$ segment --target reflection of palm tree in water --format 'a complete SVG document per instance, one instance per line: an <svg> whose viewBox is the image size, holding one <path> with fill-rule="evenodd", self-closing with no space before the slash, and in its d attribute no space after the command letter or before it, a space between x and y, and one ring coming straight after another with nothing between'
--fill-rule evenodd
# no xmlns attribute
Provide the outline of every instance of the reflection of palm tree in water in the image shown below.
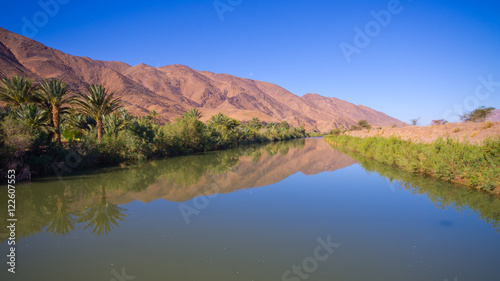
<svg viewBox="0 0 500 281"><path fill-rule="evenodd" d="M84 229L91 227L93 228L92 232L98 235L107 234L114 226L118 226L118 222L123 220L127 215L121 213L126 210L120 207L115 204L109 203L106 197L104 185L100 185L100 200L92 204L89 208L85 210L81 217L78 220L79 223L86 223Z"/></svg>
<svg viewBox="0 0 500 281"><path fill-rule="evenodd" d="M63 195L57 195L56 209L55 213L51 216L52 218L48 225L47 232L51 232L52 236L56 235L69 235L70 231L74 230L74 225L75 219L70 215L72 214L68 211L67 202Z"/></svg>

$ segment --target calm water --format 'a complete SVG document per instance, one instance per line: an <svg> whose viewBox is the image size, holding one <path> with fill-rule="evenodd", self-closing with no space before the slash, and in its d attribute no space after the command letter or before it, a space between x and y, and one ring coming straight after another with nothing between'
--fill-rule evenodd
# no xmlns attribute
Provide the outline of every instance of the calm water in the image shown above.
<svg viewBox="0 0 500 281"><path fill-rule="evenodd" d="M500 235L498 231L500 216L500 202L497 198L420 176L411 175L354 155L349 156L332 148L321 139L306 139L150 162L139 167L109 169L86 175L65 174L62 179L43 179L30 184L17 185L17 256L16 274L8 273L6 264L8 251L6 226L0 232L2 269L0 280L90 280L94 281L203 280L366 280L431 281L500 280ZM7 189L2 187L0 194L0 219L4 226L7 218Z"/></svg>

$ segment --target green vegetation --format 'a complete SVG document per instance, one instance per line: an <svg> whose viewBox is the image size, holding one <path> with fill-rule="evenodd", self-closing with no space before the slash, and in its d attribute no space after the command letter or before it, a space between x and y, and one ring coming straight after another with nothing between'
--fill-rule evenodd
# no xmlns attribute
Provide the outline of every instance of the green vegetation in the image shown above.
<svg viewBox="0 0 500 281"><path fill-rule="evenodd" d="M96 125L97 137L100 144L102 141L102 137L104 130L103 119L108 116L116 110L121 108L121 103L119 99L115 99L114 96L115 93L108 93L106 89L101 85L90 85L86 87L88 94L77 93L78 98L73 100L72 102L76 107L76 111L82 115L86 115L92 118L96 121Z"/></svg>
<svg viewBox="0 0 500 281"><path fill-rule="evenodd" d="M432 120L431 125L434 126L444 125L448 123L448 121L444 119L440 119L436 120Z"/></svg>
<svg viewBox="0 0 500 281"><path fill-rule="evenodd" d="M342 133L341 129L336 128L336 129L331 130L330 133L332 135L337 136L341 134Z"/></svg>
<svg viewBox="0 0 500 281"><path fill-rule="evenodd" d="M135 194L145 190L150 186L161 181L163 194L180 201L189 200L197 196L214 194L224 191L218 189L219 185L208 185L203 188L195 186L205 176L222 175L232 170L240 161L240 157L247 157L256 162L264 155L284 155L291 149L303 149L305 142L304 138L290 141L248 145L228 150L210 152L202 155L195 155L179 158L172 158L148 161L137 165L120 168L105 168L100 170L92 176L83 176L76 174L64 181L50 180L41 180L33 183L23 183L16 185L16 211L18 216L24 218L15 226L19 239L38 233L48 233L54 236L62 236L71 234L76 228L90 229L94 235L105 235L117 228L126 217L127 210L117 205L116 198L127 198L127 193ZM8 197L7 189L2 189L0 193L0 202L7 203ZM8 212L0 212L0 220L6 222ZM235 191L242 187L234 186ZM0 242L7 237L0 237Z"/></svg>
<svg viewBox="0 0 500 281"><path fill-rule="evenodd" d="M70 103L71 99L69 97L69 91L66 83L64 83L60 80L48 80L44 79L43 83L39 87L39 91L35 93L36 100L38 100L43 109L50 115L52 125L57 143L61 144L61 135L60 128L61 114L67 114L69 109L69 108L63 105Z"/></svg>
<svg viewBox="0 0 500 281"><path fill-rule="evenodd" d="M485 122L486 118L488 118L492 113L492 111L496 108L491 107L485 108L487 107L482 106L469 113L467 113L459 117L464 121L469 122Z"/></svg>
<svg viewBox="0 0 500 281"><path fill-rule="evenodd" d="M57 173L60 167L72 170L121 163L135 163L146 159L173 156L235 147L239 145L302 138L307 135L303 127L293 128L286 122L265 124L254 118L251 122L243 124L221 113L214 116L206 123L201 122L202 113L199 109L193 108L172 122L160 125L156 122L162 117L155 111L144 117L132 116L121 107L121 101L101 85L88 85L85 93L70 93L66 84L60 80L45 80L39 85L35 85L32 80L19 77L7 78L0 79L0 99L7 104L7 108L0 108L0 176L4 175L7 169L15 169L22 172L18 178L27 178Z"/></svg>
<svg viewBox="0 0 500 281"><path fill-rule="evenodd" d="M366 129L370 130L371 129L371 125L365 120L362 120L358 121L357 125L354 125L349 128L350 131L356 131Z"/></svg>
<svg viewBox="0 0 500 281"><path fill-rule="evenodd" d="M322 137L328 134L324 133L316 132L310 132L306 134L308 135L306 136L311 137Z"/></svg>
<svg viewBox="0 0 500 281"><path fill-rule="evenodd" d="M375 137L361 138L344 135L338 136L327 136L325 139L339 147L359 153L364 156L372 158L383 163L398 167L406 171L410 172L427 174L436 178L491 192L499 191L500 183L500 144L500 140L487 140L481 145L475 145L461 142L450 139L439 139L429 144L407 141L394 137L387 138L381 137Z"/></svg>
<svg viewBox="0 0 500 281"><path fill-rule="evenodd" d="M479 216L485 222L491 224L494 229L498 232L500 227L500 201L497 196L486 194L470 188L458 188L454 185L445 181L437 180L432 177L420 174L409 172L404 170L361 155L362 154L340 147L334 147L353 158L368 172L374 171L387 179L390 186L410 191L414 194L425 195L437 208L442 209L452 208L463 214L467 215L471 210Z"/></svg>

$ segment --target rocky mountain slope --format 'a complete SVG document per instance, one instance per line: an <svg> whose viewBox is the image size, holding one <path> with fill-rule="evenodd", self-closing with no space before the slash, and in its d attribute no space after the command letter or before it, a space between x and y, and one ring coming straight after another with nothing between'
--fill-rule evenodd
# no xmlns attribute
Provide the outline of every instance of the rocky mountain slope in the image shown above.
<svg viewBox="0 0 500 281"><path fill-rule="evenodd" d="M84 91L85 84L94 83L102 84L122 97L126 109L136 115L144 115L153 110L157 111L164 120L171 120L193 107L200 108L204 115L205 120L216 113L221 112L236 119L244 121L257 117L263 121L272 122L287 121L294 126L302 125L308 130L327 131L337 127L352 125L363 119L376 126L406 125L404 123L383 113L364 106L352 104L348 102L315 94L307 94L300 97L279 86L265 82L241 78L226 74L217 74L206 71L198 71L182 65L170 65L157 68L142 64L131 66L125 63L94 60L84 57L73 56L45 46L38 42L0 28L0 75L7 76L22 75L39 81L43 78L59 78L67 81L73 91Z"/></svg>

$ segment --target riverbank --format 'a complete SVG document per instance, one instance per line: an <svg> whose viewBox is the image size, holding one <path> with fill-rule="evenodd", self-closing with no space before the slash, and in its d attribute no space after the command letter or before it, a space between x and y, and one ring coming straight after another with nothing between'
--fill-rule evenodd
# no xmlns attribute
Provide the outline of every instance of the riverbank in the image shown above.
<svg viewBox="0 0 500 281"><path fill-rule="evenodd" d="M493 140L486 140L479 144L472 144L449 138L438 138L434 141L427 143L404 139L392 136L388 137L377 136L363 137L357 137L348 135L330 136L323 138L329 143L340 148L359 153L364 156L399 168L409 172L426 174L436 178L492 193L500 193L500 148L500 138Z"/></svg>
<svg viewBox="0 0 500 281"><path fill-rule="evenodd" d="M417 173L412 173L401 169L364 156L357 152L349 151L351 150L336 147L336 149L347 155L355 160L369 173L374 172L386 178L388 187L393 191L400 189L408 191L415 195L423 195L434 204L443 208L451 208L458 212L467 212L467 209L477 214L480 219L489 224L498 232L500 228L500 196L497 194L486 194L480 190L464 187L457 187L457 185L445 181L437 180L435 178Z"/></svg>
<svg viewBox="0 0 500 281"><path fill-rule="evenodd" d="M78 171L92 170L108 167L134 165L149 160L175 157L213 151L217 151L246 146L305 138L307 133L293 130L293 134L285 134L278 139L262 136L238 142L217 146L218 143L206 141L203 146L185 146L181 148L178 144L154 142L149 143L141 142L138 146L137 142L128 143L124 140L105 139L101 144L94 141L74 141L60 145L52 144L41 149L28 151L18 157L13 157L1 164L15 167L18 182L49 176L55 176L60 177ZM0 177L4 177L7 169L0 169Z"/></svg>
<svg viewBox="0 0 500 281"><path fill-rule="evenodd" d="M244 145L303 138L309 135L302 127L290 127L286 122L263 124L257 119L252 123L243 124L220 114L212 117L211 122L203 123L195 116L184 115L174 122L160 125L150 118L146 117L128 117L120 119L120 128L113 123L105 123L107 130L100 141L92 126L82 126L90 130L83 129L78 131L70 127L63 130L63 138L60 144L50 138L47 133L36 131L20 121L8 116L0 124L0 178L4 178L8 170L16 170L16 180L29 180L33 178L56 175L57 177L80 170L92 170L97 168L121 165L128 165L142 162L149 159L157 159L232 148Z"/></svg>

